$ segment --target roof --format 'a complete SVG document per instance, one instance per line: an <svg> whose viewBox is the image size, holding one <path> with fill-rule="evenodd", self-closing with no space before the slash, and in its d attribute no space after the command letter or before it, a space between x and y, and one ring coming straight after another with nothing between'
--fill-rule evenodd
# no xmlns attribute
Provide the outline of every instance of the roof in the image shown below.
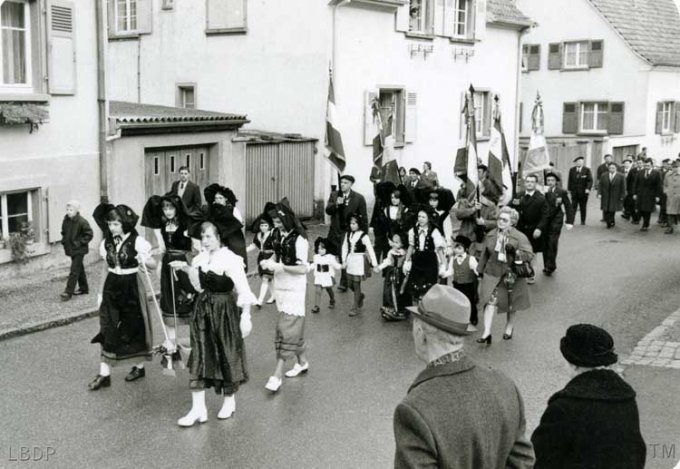
<svg viewBox="0 0 680 469"><path fill-rule="evenodd" d="M110 117L115 118L119 124L159 124L182 123L227 123L242 124L248 122L247 116L242 114L231 114L193 109L118 101L109 101L109 113Z"/></svg>
<svg viewBox="0 0 680 469"><path fill-rule="evenodd" d="M531 19L522 13L516 6L514 0L488 0L487 11L487 22L492 23L499 23L522 26L528 27L533 25L534 23Z"/></svg>
<svg viewBox="0 0 680 469"><path fill-rule="evenodd" d="M673 0L588 0L602 15L606 21L610 24L633 50L646 61L653 65L680 66L680 16L678 9Z"/></svg>
<svg viewBox="0 0 680 469"><path fill-rule="evenodd" d="M319 140L315 138L302 136L301 134L295 133L280 133L251 129L240 129L235 140L254 144L267 143L294 142L315 142Z"/></svg>

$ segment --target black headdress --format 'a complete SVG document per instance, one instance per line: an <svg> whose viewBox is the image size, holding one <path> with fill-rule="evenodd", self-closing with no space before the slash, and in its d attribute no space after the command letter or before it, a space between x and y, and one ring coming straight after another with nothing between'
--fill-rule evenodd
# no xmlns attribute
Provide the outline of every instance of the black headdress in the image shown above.
<svg viewBox="0 0 680 469"><path fill-rule="evenodd" d="M264 207L263 211L253 222L250 227L250 231L255 234L260 232L260 225L262 221L267 222L272 229L273 225L272 219L269 213L270 211L275 210L276 205L271 202L267 202Z"/></svg>
<svg viewBox="0 0 680 469"><path fill-rule="evenodd" d="M205 222L209 222L216 226L222 240L226 244L226 239L232 234L241 230L243 226L241 222L235 218L233 211L233 207L217 205L205 206L193 216L193 222L188 229L188 233L192 238L201 239L201 225Z"/></svg>
<svg viewBox="0 0 680 469"><path fill-rule="evenodd" d="M175 207L176 211L176 216L180 223L188 223L189 215L186 207L179 195L172 193L167 193L162 196L154 195L149 198L143 210L141 225L150 228L157 229L163 226L165 219L162 208L163 202L167 201Z"/></svg>
<svg viewBox="0 0 680 469"><path fill-rule="evenodd" d="M333 255L338 255L337 247L330 238L317 237L314 243L314 253L318 253L319 244L323 244L325 248L327 253Z"/></svg>
<svg viewBox="0 0 680 469"><path fill-rule="evenodd" d="M116 206L106 203L100 203L95 209L92 216L97 224L107 237L110 233L107 221L120 220L122 225L123 233L135 232L135 227L139 219L138 215L129 207L126 205L120 205Z"/></svg>
<svg viewBox="0 0 680 469"><path fill-rule="evenodd" d="M207 202L210 206L214 203L215 195L220 194L224 196L231 205L235 205L238 200L232 190L226 187L220 185L215 182L204 189L204 195Z"/></svg>
<svg viewBox="0 0 680 469"><path fill-rule="evenodd" d="M304 226L291 209L287 198L284 198L267 212L272 219L279 218L285 229L288 231L296 230L303 238L307 239L307 233Z"/></svg>
<svg viewBox="0 0 680 469"><path fill-rule="evenodd" d="M425 200L421 200L422 203L429 203L429 199L436 198L439 202L436 210L442 210L445 212L449 212L455 203L455 198L453 194L449 189L441 188L436 188L438 189L433 189L418 191L421 197L425 197Z"/></svg>

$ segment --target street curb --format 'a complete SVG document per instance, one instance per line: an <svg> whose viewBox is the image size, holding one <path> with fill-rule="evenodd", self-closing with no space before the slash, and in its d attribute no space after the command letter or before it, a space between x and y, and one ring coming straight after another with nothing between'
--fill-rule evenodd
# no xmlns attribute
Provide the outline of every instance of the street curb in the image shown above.
<svg viewBox="0 0 680 469"><path fill-rule="evenodd" d="M53 328L64 326L97 316L100 311L96 308L90 308L65 315L57 318L30 323L20 327L3 330L0 330L0 341L2 341ZM147 301L152 300L152 294L147 294ZM155 295L159 298L158 294Z"/></svg>

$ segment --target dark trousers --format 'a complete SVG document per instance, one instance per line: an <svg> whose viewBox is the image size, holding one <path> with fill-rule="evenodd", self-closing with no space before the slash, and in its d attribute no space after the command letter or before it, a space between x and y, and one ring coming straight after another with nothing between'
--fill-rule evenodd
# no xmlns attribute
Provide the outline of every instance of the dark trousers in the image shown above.
<svg viewBox="0 0 680 469"><path fill-rule="evenodd" d="M77 283L81 291L87 292L89 289L87 281L86 274L83 264L84 254L78 254L71 256L71 266L66 287L65 292L72 295L74 291Z"/></svg>
<svg viewBox="0 0 680 469"><path fill-rule="evenodd" d="M667 198L666 194L662 194L660 198L660 213L658 219L658 223L662 224L667 222L668 218L666 212Z"/></svg>
<svg viewBox="0 0 680 469"><path fill-rule="evenodd" d="M476 289L477 282L465 283L459 283L453 282L453 287L458 290L462 292L469 300L471 304L470 323L474 325L478 324L477 298L476 299L477 287Z"/></svg>
<svg viewBox="0 0 680 469"><path fill-rule="evenodd" d="M650 224L651 212L649 212L641 211L640 214L642 218L643 222L643 227L649 227Z"/></svg>
<svg viewBox="0 0 680 469"><path fill-rule="evenodd" d="M348 281L347 276L346 269L342 269L341 272L341 277L339 283L338 288L342 290L346 290L348 287Z"/></svg>
<svg viewBox="0 0 680 469"><path fill-rule="evenodd" d="M586 220L587 209L587 205L589 194L573 192L572 195L572 199L574 206L574 212L579 211L580 213L581 223L584 224Z"/></svg>
<svg viewBox="0 0 680 469"><path fill-rule="evenodd" d="M610 227L615 225L615 212L611 211L605 211L603 212L604 216L604 219L607 225L607 227Z"/></svg>
<svg viewBox="0 0 680 469"><path fill-rule="evenodd" d="M555 231L550 231L546 234L545 238L545 242L543 254L544 270L551 272L555 271L557 267L556 264L556 259L558 251L558 247L559 239L561 234L561 230L557 230Z"/></svg>

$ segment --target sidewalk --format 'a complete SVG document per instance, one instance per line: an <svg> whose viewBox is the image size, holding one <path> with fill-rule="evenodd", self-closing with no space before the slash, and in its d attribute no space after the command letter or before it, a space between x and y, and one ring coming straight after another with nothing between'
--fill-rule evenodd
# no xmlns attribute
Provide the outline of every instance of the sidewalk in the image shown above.
<svg viewBox="0 0 680 469"><path fill-rule="evenodd" d="M68 268L57 269L28 276L9 279L0 284L0 340L6 339L50 328L64 325L97 315L96 297L102 283L103 260L86 267L91 294L80 296L73 296L70 301L62 302L59 296L64 290L69 272ZM327 225L313 224L307 224L310 249L313 249L313 242L317 236L326 235L328 229ZM254 251L248 257L249 270L254 271L258 252ZM151 272L154 291L158 294L159 284L155 272ZM254 288L260 283L256 275L250 288ZM252 241L252 233L246 233L247 245Z"/></svg>

